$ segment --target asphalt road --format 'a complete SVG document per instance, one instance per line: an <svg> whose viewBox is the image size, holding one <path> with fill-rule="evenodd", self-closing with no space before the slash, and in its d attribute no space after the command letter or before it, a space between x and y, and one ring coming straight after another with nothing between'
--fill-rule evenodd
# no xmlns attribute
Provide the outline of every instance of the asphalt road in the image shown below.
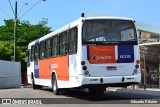
<svg viewBox="0 0 160 107"><path fill-rule="evenodd" d="M47 106L51 106L49 104L58 104L59 107L60 107L59 104L63 104L66 107L67 104L71 104L73 107L73 104L79 104L77 105L86 104L90 104L95 105L90 107L92 107L100 105L111 104L118 104L119 107L122 107L119 105L128 104L132 105L131 102L131 100L141 101L148 100L152 101L153 100L159 100L160 102L160 97L155 96L143 95L128 93L128 94L121 92L111 91L107 91L102 95L93 96L88 93L88 91L80 90L73 90L67 95L59 95L57 96L53 94L51 89L49 88L44 88L40 90L34 90L30 87L26 87L28 88L12 89L0 89L0 98L6 98L6 99L10 98L15 99L15 98L19 98L23 100L28 99L38 100L42 100L43 105L44 104L48 104ZM9 107L9 105L0 105L0 106L4 107L8 106ZM158 104L153 104L153 106L156 106ZM40 107L42 106L38 106L36 107ZM150 105L149 103L148 105Z"/></svg>
<svg viewBox="0 0 160 107"><path fill-rule="evenodd" d="M51 89L49 88L43 88L40 90L34 90L30 87L26 87L28 88L12 89L1 89L0 92L0 98L43 98L56 99L60 98L61 99L68 99L68 98L73 100L74 101L70 103L102 103L107 102L112 103L112 101L119 103L124 103L123 101L127 100L140 99L160 99L160 95L159 97L157 96L142 95L129 93L127 94L122 92L110 91L106 91L103 95L99 95L93 96L88 93L88 91L82 90L73 90L69 93L71 94L63 95L55 95L53 94ZM65 101L64 103L66 103Z"/></svg>

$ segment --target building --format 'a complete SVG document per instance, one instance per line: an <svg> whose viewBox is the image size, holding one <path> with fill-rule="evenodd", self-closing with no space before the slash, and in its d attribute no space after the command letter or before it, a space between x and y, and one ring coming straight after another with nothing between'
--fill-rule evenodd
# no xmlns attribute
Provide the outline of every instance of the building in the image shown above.
<svg viewBox="0 0 160 107"><path fill-rule="evenodd" d="M160 87L160 27L147 24L138 22L136 24L138 30L140 46L141 62L142 81L141 83L147 87Z"/></svg>

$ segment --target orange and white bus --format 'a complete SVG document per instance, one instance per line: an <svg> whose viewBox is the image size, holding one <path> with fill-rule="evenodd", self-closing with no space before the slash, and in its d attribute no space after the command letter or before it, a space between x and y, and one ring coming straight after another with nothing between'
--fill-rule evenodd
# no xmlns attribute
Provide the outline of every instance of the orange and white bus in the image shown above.
<svg viewBox="0 0 160 107"><path fill-rule="evenodd" d="M124 87L138 83L140 83L141 78L140 65L140 58L138 41L137 32L135 25L135 21L133 19L114 17L84 17L82 13L82 16L77 20L65 26L42 37L30 43L28 46L27 58L28 58L27 70L28 82L33 85L33 88L40 88L43 86L47 86L52 87L54 94L59 94L59 90L65 90L73 88L82 87L88 88L90 93L103 93L107 87L111 86L118 87Z"/></svg>

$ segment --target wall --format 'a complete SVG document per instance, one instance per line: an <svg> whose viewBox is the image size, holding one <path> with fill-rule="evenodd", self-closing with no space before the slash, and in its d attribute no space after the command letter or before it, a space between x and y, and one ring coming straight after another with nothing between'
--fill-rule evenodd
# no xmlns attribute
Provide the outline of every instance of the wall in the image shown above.
<svg viewBox="0 0 160 107"><path fill-rule="evenodd" d="M0 89L5 88L17 88L21 87L21 64L20 62L16 62L8 61L0 60Z"/></svg>

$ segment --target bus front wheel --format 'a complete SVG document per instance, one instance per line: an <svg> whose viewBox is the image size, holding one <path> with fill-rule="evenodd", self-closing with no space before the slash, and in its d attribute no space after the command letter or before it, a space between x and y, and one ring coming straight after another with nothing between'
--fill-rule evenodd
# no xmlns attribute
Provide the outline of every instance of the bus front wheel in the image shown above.
<svg viewBox="0 0 160 107"><path fill-rule="evenodd" d="M31 79L32 83L32 88L35 89L41 89L43 87L40 85L36 85L34 80L34 76L35 75L31 74L32 75Z"/></svg>
<svg viewBox="0 0 160 107"><path fill-rule="evenodd" d="M31 79L32 83L32 87L33 89L37 89L37 86L35 85L33 73Z"/></svg>

